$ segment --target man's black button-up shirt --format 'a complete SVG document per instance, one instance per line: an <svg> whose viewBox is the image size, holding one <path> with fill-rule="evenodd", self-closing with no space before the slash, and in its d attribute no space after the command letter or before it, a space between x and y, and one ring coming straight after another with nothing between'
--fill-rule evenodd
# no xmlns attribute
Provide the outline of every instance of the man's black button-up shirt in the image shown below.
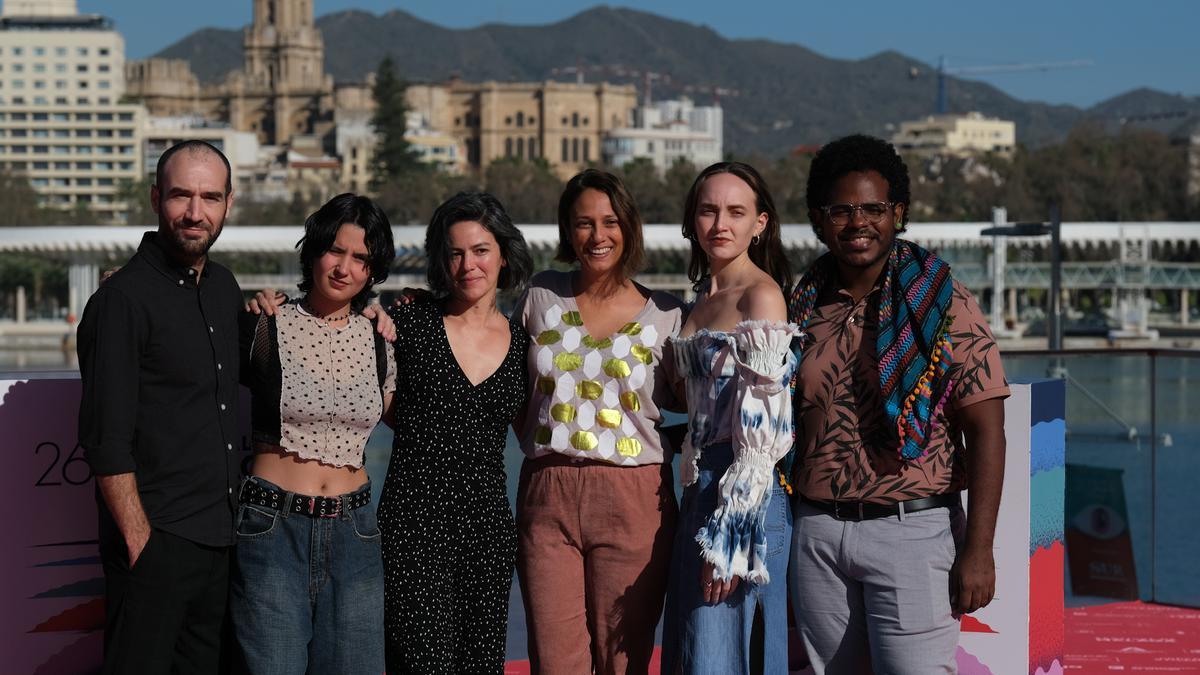
<svg viewBox="0 0 1200 675"><path fill-rule="evenodd" d="M201 544L222 546L234 543L233 522L239 476L238 370L239 366L237 315L243 298L231 271L209 260L198 279L193 269L175 264L157 243L157 232L144 235L137 253L94 294L87 304L77 333L82 390L79 418L79 442L97 476L134 472L143 507L152 526Z"/></svg>

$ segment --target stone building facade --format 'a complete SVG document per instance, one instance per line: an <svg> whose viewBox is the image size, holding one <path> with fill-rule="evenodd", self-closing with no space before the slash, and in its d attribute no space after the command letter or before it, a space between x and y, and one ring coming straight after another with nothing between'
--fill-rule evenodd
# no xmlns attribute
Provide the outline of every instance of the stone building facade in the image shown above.
<svg viewBox="0 0 1200 675"><path fill-rule="evenodd" d="M261 146L310 147L317 138L323 151L315 155L335 154L342 158L341 183L359 190L366 186L374 137L369 125L371 109L370 83L336 85L323 69L324 44L313 20L312 0L254 0L253 23L244 33L245 65L218 85L202 85L184 60L155 59L126 63L127 95L143 103L153 117L197 116L224 123L238 131L255 133ZM501 158L543 159L565 178L591 163L601 161L604 137L611 130L627 126L637 105L637 90L631 85L542 82L504 83L496 82L468 83L456 79L445 83L409 85L410 139L424 160L453 171L480 169Z"/></svg>
<svg viewBox="0 0 1200 675"><path fill-rule="evenodd" d="M637 91L632 85L590 84L555 82L502 83L498 82L469 83L451 79L448 83L409 85L406 101L426 127L454 138L465 147L467 165L479 169L500 158L544 159L562 177L569 177L588 165L601 160L603 139L610 130L627 126L637 103Z"/></svg>
<svg viewBox="0 0 1200 675"><path fill-rule="evenodd" d="M227 122L236 130L254 132L262 145L290 145L294 136L314 136L330 139L334 124L334 79L323 70L324 45L319 31L314 24L312 0L254 0L253 23L245 30L243 44L245 63L242 69L229 74L222 84L211 86L201 86L186 61L156 58L128 63L125 70L128 95L141 101L153 116L201 115L205 118Z"/></svg>

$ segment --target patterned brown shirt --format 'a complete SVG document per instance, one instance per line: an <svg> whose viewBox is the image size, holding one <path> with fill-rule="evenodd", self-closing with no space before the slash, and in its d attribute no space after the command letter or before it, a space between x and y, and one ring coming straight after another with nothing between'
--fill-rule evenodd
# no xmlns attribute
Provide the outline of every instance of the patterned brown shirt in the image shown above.
<svg viewBox="0 0 1200 675"><path fill-rule="evenodd" d="M800 495L819 500L856 500L883 503L919 498L966 488L964 441L956 411L984 400L1008 397L1009 390L993 335L975 300L965 288L954 281L950 308L953 363L950 373L955 383L930 435L925 456L907 463L899 457L897 433L886 417L880 389L875 342L878 325L878 286L856 303L846 291L831 284L820 296L809 324L795 395L797 448L795 477Z"/></svg>

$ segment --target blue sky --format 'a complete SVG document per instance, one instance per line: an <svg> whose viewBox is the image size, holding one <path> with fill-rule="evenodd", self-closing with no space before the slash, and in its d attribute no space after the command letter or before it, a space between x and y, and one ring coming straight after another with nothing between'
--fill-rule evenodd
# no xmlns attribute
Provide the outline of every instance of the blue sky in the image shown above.
<svg viewBox="0 0 1200 675"><path fill-rule="evenodd" d="M1200 39L1195 36L1200 20L1200 3L1196 0L1097 1L1071 0L909 0L905 2L806 0L642 0L636 8L710 27L729 38L761 38L800 44L829 57L856 59L890 48L932 64L943 54L951 67L1089 59L1095 65L1085 68L979 76L1020 99L1088 106L1142 85L1175 94L1200 95ZM148 56L201 27L237 28L251 22L252 0L77 0L81 11L109 15L125 37L130 59ZM584 1L468 0L314 0L317 16L351 7L381 13L397 8L447 27L471 27L486 23L539 24L561 20L597 3ZM610 2L629 7L634 3Z"/></svg>

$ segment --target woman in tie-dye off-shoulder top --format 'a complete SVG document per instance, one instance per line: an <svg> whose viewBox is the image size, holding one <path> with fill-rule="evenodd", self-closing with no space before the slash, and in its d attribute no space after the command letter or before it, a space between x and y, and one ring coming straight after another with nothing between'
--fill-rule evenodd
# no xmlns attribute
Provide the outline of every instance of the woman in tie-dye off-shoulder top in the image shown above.
<svg viewBox="0 0 1200 675"><path fill-rule="evenodd" d="M689 274L700 294L678 338L672 341L676 371L686 389L689 424L680 470L684 491L668 593L663 672L749 673L752 625L756 611L762 612L765 631L764 673L787 672L786 579L791 523L785 480L775 465L791 451L793 431L789 384L795 365L789 346L797 327L788 323L782 289L790 285L790 272L781 247L779 221L764 181L751 166L734 162L711 165L694 181L685 206L684 233L693 246Z"/></svg>

